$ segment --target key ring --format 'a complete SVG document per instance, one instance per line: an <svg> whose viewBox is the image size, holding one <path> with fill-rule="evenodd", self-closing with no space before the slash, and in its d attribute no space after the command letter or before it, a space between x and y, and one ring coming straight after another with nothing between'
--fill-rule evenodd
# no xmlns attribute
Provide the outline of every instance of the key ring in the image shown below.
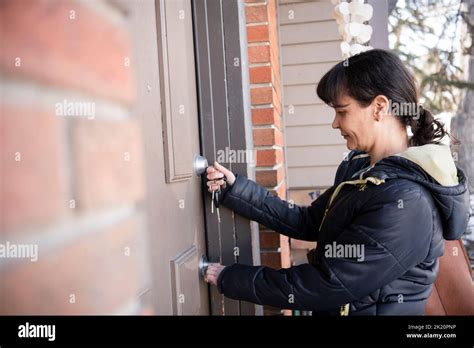
<svg viewBox="0 0 474 348"><path fill-rule="evenodd" d="M208 182L212 182L213 183L209 186L208 191L208 192L213 193L212 189L211 191L211 186L216 185L218 185L214 182L216 182L216 179L212 180L208 180ZM220 186L218 190L216 190L216 191L220 190Z"/></svg>
<svg viewBox="0 0 474 348"><path fill-rule="evenodd" d="M216 184L216 181L221 180L223 180L224 183L221 185L217 191L219 191L221 188L224 189L227 187L227 179L224 175L224 177L218 179L208 180L208 182L212 182L212 185ZM209 186L208 192L212 193L212 192Z"/></svg>

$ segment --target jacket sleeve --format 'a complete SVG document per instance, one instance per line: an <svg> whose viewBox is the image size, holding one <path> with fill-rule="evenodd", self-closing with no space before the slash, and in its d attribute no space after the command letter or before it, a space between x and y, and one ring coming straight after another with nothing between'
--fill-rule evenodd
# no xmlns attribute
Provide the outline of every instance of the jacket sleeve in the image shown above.
<svg viewBox="0 0 474 348"><path fill-rule="evenodd" d="M323 216L325 208L333 188L327 190L308 207L301 207L286 201L282 200L278 197L273 195L263 187L241 175L236 175L236 179L232 186L225 189L222 194L220 200L220 204L232 210L238 214L244 217L258 222L277 232L295 239L310 241L317 241L317 232Z"/></svg>
<svg viewBox="0 0 474 348"><path fill-rule="evenodd" d="M419 189L402 190L393 184L390 188L372 198L360 208L360 212L335 240L318 246L313 264L306 264L278 270L260 266L249 266L237 264L224 268L218 279L218 290L229 298L289 309L316 310L330 310L364 297L400 277L409 269L420 263L427 257L433 228L432 215L429 204ZM328 253L328 251L337 251L333 242L341 246L361 246L363 255L357 258Z"/></svg>

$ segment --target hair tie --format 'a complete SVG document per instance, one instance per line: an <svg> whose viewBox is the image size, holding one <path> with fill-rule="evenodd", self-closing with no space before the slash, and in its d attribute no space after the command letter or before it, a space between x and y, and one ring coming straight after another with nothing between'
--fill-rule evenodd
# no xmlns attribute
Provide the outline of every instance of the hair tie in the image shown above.
<svg viewBox="0 0 474 348"><path fill-rule="evenodd" d="M418 107L418 120L416 121L421 122L421 118L425 116L426 109L424 108L422 104L419 104Z"/></svg>

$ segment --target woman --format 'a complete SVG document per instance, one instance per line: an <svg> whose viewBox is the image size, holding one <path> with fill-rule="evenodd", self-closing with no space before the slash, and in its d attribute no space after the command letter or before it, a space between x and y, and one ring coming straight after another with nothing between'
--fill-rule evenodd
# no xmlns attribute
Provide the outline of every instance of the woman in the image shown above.
<svg viewBox="0 0 474 348"><path fill-rule="evenodd" d="M441 139L448 135L440 122L434 119L431 113L419 106L417 89L413 77L396 55L384 50L371 50L352 57L348 61L339 63L323 76L317 87L318 97L336 110L332 127L339 130L351 151L338 167L333 186L328 189L308 207L293 206L272 195L262 187L242 176L236 175L217 163L208 169L209 191L222 187L221 204L244 216L292 238L317 242L317 248L308 254L309 263L279 270L258 266L234 265L226 267L216 263L208 267L205 280L218 286L219 292L230 298L289 309L312 310L313 314L370 315L422 315L438 270L438 259L443 253L445 240L459 239L466 228L468 219L468 194L466 177L455 165L448 146L440 143ZM407 128L411 128L412 136L408 137ZM228 185L222 179L225 174Z"/></svg>

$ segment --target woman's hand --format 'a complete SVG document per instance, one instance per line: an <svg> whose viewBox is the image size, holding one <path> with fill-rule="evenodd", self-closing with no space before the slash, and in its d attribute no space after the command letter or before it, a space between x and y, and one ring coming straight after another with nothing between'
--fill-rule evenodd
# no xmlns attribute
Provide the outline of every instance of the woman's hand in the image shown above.
<svg viewBox="0 0 474 348"><path fill-rule="evenodd" d="M204 279L207 282L214 285L217 285L217 280L219 276L219 275L226 266L224 266L218 263L210 263L207 268L206 271Z"/></svg>
<svg viewBox="0 0 474 348"><path fill-rule="evenodd" d="M225 176L229 185L233 185L236 178L234 174L229 170L221 165L216 161L213 166L209 166L207 169L207 179L209 180L207 183L209 192L216 191L220 190L221 185L224 189L226 184L222 178Z"/></svg>

